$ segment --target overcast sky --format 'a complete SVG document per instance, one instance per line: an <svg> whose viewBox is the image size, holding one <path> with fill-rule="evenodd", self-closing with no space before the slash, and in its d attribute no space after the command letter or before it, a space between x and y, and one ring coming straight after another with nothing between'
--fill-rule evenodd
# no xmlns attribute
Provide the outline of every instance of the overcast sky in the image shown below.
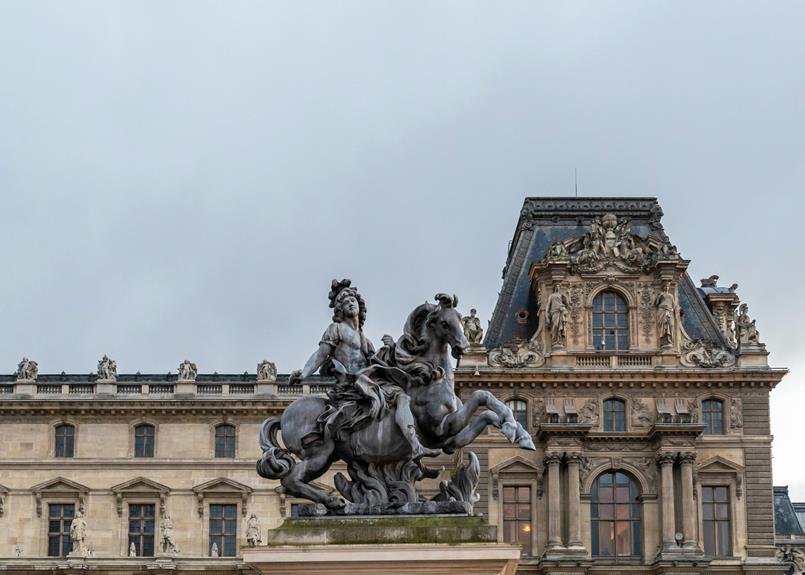
<svg viewBox="0 0 805 575"><path fill-rule="evenodd" d="M407 311L439 291L457 292L464 310L474 305L486 323L501 285L500 272L524 196L573 194L573 168L577 168L582 196L657 195L665 211L664 227L687 259L693 279L719 273L725 286L737 282L771 354L771 364L792 369L772 396L775 484L790 484L794 498L805 501L805 471L801 439L805 397L805 314L802 218L805 206L805 2L726 1L552 2L193 2L1 2L0 7L0 262L0 372L12 373L23 354L38 360L42 372L91 372L104 352L117 360L120 372L173 372L184 357L195 361L202 372L253 372L259 359L273 359L283 373L302 366L329 321L327 293L332 277L352 277L369 303L368 333L376 342L384 332L399 335Z"/></svg>

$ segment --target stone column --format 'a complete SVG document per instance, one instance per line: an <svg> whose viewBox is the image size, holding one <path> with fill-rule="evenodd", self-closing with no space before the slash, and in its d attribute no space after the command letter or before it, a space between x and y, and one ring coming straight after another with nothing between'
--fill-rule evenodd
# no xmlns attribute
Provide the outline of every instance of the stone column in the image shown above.
<svg viewBox="0 0 805 575"><path fill-rule="evenodd" d="M674 453L659 453L657 456L657 462L661 468L662 497L661 501L662 515L662 549L665 550L676 548L675 535L674 487L673 484L673 467L676 456Z"/></svg>
<svg viewBox="0 0 805 575"><path fill-rule="evenodd" d="M584 458L582 454L578 453L569 453L566 457L568 468L568 548L583 548L580 526L581 522L580 513L581 513L580 494L580 466Z"/></svg>
<svg viewBox="0 0 805 575"><path fill-rule="evenodd" d="M562 548L561 529L561 500L560 471L559 467L562 459L562 453L547 453L544 459L544 463L548 468L548 534L547 549Z"/></svg>
<svg viewBox="0 0 805 575"><path fill-rule="evenodd" d="M694 500L693 485L693 467L696 457L695 452L685 452L680 455L681 473L681 495L683 522L683 530L684 538L683 547L687 549L694 549L698 547L695 534L696 516L696 508Z"/></svg>

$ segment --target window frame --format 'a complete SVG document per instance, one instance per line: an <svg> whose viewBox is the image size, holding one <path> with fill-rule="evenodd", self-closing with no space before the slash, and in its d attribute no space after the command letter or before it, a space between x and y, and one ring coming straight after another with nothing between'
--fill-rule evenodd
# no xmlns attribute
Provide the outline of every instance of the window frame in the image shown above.
<svg viewBox="0 0 805 575"><path fill-rule="evenodd" d="M61 421L53 425L52 435L53 445L52 453L54 458L61 459L72 459L76 458L77 434L77 427L73 422ZM66 450L67 436L65 436L63 441L60 441L59 434L60 429L72 429L72 437L70 437L70 455L65 454L59 455L59 446L63 445Z"/></svg>
<svg viewBox="0 0 805 575"><path fill-rule="evenodd" d="M207 505L207 544L205 556L211 557L213 543L220 543L214 539L219 537L221 542L218 546L219 558L230 557L236 557L240 554L238 536L240 517L240 504L232 501L224 501L211 499ZM230 507L234 509L234 513L232 518L221 517L222 522L231 521L234 526L234 532L227 532L225 527L223 534L217 534L213 533L213 507ZM235 551L231 554L225 554L225 541L222 537L230 537Z"/></svg>
<svg viewBox="0 0 805 575"><path fill-rule="evenodd" d="M133 438L134 442L133 447L133 457L138 459L143 458L156 458L157 426L149 422L139 422L133 426ZM145 442L144 447L145 454L138 454L138 431L148 429L152 430L152 434L150 438L150 454L148 454L147 445L148 447L147 435L142 436Z"/></svg>
<svg viewBox="0 0 805 575"><path fill-rule="evenodd" d="M726 403L722 398L711 396L701 400L701 420L704 427L702 435L710 437L727 435L725 411ZM707 416L713 414L718 414L720 425L720 431L712 431L712 419ZM705 409L710 405L709 404L718 403L721 409Z"/></svg>
<svg viewBox="0 0 805 575"><path fill-rule="evenodd" d="M47 513L45 519L45 556L55 558L66 558L72 550L72 541L70 535L70 527L76 512L80 510L80 501L71 500L55 500L47 502ZM50 524L53 519L51 517L51 508L56 506L63 507L69 505L73 507L72 514L69 518L65 517L63 513L57 518L62 526L60 533L51 532ZM54 536L59 538L58 546L59 550L59 554L51 555L51 540Z"/></svg>
<svg viewBox="0 0 805 575"><path fill-rule="evenodd" d="M611 433L623 433L627 432L629 424L627 415L627 400L619 397L612 396L604 399L601 406L601 428L604 432ZM610 418L610 413L622 413L622 429L618 429L614 418ZM611 411L607 409L608 405L615 403L623 407L622 411Z"/></svg>
<svg viewBox="0 0 805 575"><path fill-rule="evenodd" d="M709 558L718 559L732 558L734 545L734 528L731 487L730 483L712 484L701 485L701 524L702 534L701 532L702 549ZM727 533L726 538L727 548L726 553L720 553L718 533L719 533L719 524L726 524ZM710 554L706 547L706 534L709 524L712 524L713 532L713 542L715 546L714 553ZM723 489L726 494L726 502L721 502L717 501L715 494L716 489ZM717 505L723 505L727 515L726 519L717 519ZM707 506L712 506L713 518L708 520L705 515ZM705 493L710 489L713 493L713 501L706 501Z"/></svg>
<svg viewBox="0 0 805 575"><path fill-rule="evenodd" d="M153 554L149 555L142 554L142 537L146 537L148 534L140 534L140 543L137 547L138 551L137 557L154 557L159 553L158 545L159 541L157 536L159 527L160 509L160 502L152 500L135 500L128 501L127 508L125 532L125 556L128 556L131 543L131 539L132 533L130 528L132 519L131 511L133 506L138 506L142 507L149 506L153 508L153 533L151 533Z"/></svg>
<svg viewBox="0 0 805 575"><path fill-rule="evenodd" d="M641 482L625 469L608 468L600 472L591 483L589 495L590 507L589 523L590 535L590 555L593 560L598 562L631 563L641 560L645 553L645 510L643 504L644 499ZM628 523L630 535L630 555L617 555L617 537L618 523ZM598 547L599 537L602 522L612 523L610 543L615 551L614 555L601 555ZM599 496L599 481L607 474L612 477L613 502L601 502ZM623 475L628 480L629 496L629 501L619 502L616 495L617 475ZM601 518L600 505L611 506L612 510L611 518ZM629 518L618 518L618 510L619 506L629 506ZM638 510L635 519L635 509Z"/></svg>
<svg viewBox="0 0 805 575"><path fill-rule="evenodd" d="M633 347L632 343L631 308L628 297L619 291L608 287L594 294L590 301L589 330L590 343L592 348L596 353L611 354L628 353ZM606 347L606 327L615 329L614 338L614 348ZM605 299L609 296L614 296L614 310L608 313ZM608 325L607 320L608 316L615 318L614 325ZM602 338L605 342L603 346L598 345ZM600 325L597 325L597 317L601 317ZM619 344L619 339L625 344L622 348ZM623 321L619 319L622 315Z"/></svg>
<svg viewBox="0 0 805 575"><path fill-rule="evenodd" d="M215 459L237 459L238 447L238 426L230 422L222 422L214 425L212 436L213 441L212 450L212 457ZM231 428L233 431L231 438L232 444L232 455L218 455L218 434L219 430L224 428Z"/></svg>

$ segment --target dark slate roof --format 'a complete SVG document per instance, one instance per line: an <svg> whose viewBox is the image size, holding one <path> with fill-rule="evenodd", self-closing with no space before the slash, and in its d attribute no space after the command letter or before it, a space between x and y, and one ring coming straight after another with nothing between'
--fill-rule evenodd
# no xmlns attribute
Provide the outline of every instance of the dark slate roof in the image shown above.
<svg viewBox="0 0 805 575"><path fill-rule="evenodd" d="M124 373L117 376L116 382L120 384L135 383L176 383L179 376L175 373L158 374ZM244 373L237 374L199 373L196 378L196 383L256 383L256 373ZM38 374L36 384L77 383L90 383L98 381L96 373L82 374L63 374ZM305 379L305 384L316 384L333 382L334 378L315 375ZM8 384L16 382L16 374L0 374L0 383ZM288 381L289 374L278 374L276 383L282 384Z"/></svg>
<svg viewBox="0 0 805 575"><path fill-rule="evenodd" d="M484 342L487 348L493 348L517 339L526 340L536 331L536 318L532 313L525 324L516 322L516 314L520 309L535 310L536 303L528 273L531 264L542 260L553 243L579 237L586 233L593 219L608 213L630 218L632 232L642 238L650 236L660 239L668 239L661 223L662 211L655 197L618 198L530 197L525 199L503 271L503 285ZM722 346L726 343L700 293L686 273L679 287L683 326L692 340L700 339Z"/></svg>
<svg viewBox="0 0 805 575"><path fill-rule="evenodd" d="M787 486L774 486L774 493L775 519L775 531L777 536L789 536L793 535L800 536L805 536L805 532L800 524L796 511L790 500Z"/></svg>

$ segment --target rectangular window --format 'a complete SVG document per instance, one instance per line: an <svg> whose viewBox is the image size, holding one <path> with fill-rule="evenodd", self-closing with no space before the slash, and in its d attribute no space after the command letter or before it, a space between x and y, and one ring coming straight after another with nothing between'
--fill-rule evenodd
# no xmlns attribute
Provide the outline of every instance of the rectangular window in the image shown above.
<svg viewBox="0 0 805 575"><path fill-rule="evenodd" d="M217 547L219 556L235 557L237 552L236 542L237 534L237 504L210 504L210 533L209 554L212 555L213 544Z"/></svg>
<svg viewBox="0 0 805 575"><path fill-rule="evenodd" d="M505 486L503 490L503 521L504 541L512 543L522 543L522 555L531 557L532 551L531 487L527 486Z"/></svg>
<svg viewBox="0 0 805 575"><path fill-rule="evenodd" d="M55 430L55 457L60 458L70 458L74 457L74 449L75 427L71 425L58 425Z"/></svg>
<svg viewBox="0 0 805 575"><path fill-rule="evenodd" d="M731 528L729 494L729 486L707 486L702 488L703 533L705 553L709 556L716 557L731 557Z"/></svg>
<svg viewBox="0 0 805 575"><path fill-rule="evenodd" d="M48 504L48 556L53 557L65 557L72 551L72 543L70 537L70 526L75 514L75 504Z"/></svg>
<svg viewBox="0 0 805 575"><path fill-rule="evenodd" d="M129 504L129 511L128 546L127 551L130 551L133 544L137 557L147 557L154 556L155 522L155 504Z"/></svg>
<svg viewBox="0 0 805 575"><path fill-rule="evenodd" d="M220 425L215 428L215 458L234 458L236 449L236 428L232 425Z"/></svg>
<svg viewBox="0 0 805 575"><path fill-rule="evenodd" d="M155 427L151 425L140 425L135 428L135 457L154 457L155 431Z"/></svg>

